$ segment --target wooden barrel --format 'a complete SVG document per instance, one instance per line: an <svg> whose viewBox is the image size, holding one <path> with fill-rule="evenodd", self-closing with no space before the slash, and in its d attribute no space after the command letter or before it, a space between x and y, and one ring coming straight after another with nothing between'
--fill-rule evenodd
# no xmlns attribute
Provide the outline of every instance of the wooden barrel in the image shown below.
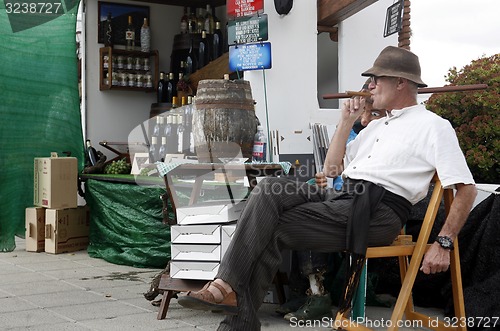
<svg viewBox="0 0 500 331"><path fill-rule="evenodd" d="M193 137L199 162L221 162L220 158L231 158L241 156L247 158L252 158L253 141L257 126L257 118L255 114L254 102L251 91L250 82L242 80L217 80L207 79L199 82L196 96L194 100L193 127Z"/></svg>

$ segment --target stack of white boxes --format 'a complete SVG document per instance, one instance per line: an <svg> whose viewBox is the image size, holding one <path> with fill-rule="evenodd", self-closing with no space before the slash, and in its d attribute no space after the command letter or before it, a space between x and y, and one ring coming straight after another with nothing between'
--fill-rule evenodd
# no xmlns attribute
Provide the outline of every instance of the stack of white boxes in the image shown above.
<svg viewBox="0 0 500 331"><path fill-rule="evenodd" d="M171 278L184 279L209 280L214 280L222 258L226 252L236 229L235 221L238 219L245 205L245 200L235 204L219 202L209 203L197 206L180 207L176 209L177 225L171 226L171 255L170 274Z"/></svg>

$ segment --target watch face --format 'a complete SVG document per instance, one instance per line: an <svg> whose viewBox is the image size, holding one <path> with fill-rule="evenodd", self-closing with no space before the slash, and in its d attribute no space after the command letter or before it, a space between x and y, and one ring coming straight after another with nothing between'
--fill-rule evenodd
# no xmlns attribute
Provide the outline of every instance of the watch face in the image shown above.
<svg viewBox="0 0 500 331"><path fill-rule="evenodd" d="M454 248L453 247L453 242L451 238L444 236L439 236L437 237L437 241L443 248L448 249Z"/></svg>

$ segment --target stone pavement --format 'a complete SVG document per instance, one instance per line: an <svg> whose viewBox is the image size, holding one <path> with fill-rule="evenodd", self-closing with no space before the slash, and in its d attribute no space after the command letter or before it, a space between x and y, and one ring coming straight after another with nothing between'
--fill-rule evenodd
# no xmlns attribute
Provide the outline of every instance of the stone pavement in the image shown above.
<svg viewBox="0 0 500 331"><path fill-rule="evenodd" d="M145 331L154 330L173 330L177 331L198 330L216 330L222 316L214 313L190 310L182 307L173 298L166 319L156 320L158 309L143 297L143 293L148 291L152 279L161 269L144 269L112 264L103 260L89 257L86 251L58 254L25 252L25 239L16 238L16 251L0 254L0 330L32 330L41 331L80 330L120 331L137 330ZM290 330L294 329L313 330L331 330L326 324L326 320L319 320L312 324L302 326L292 325L274 312L276 304L264 304L260 312L262 330ZM390 310L386 308L368 307L366 314L376 322L390 317ZM400 330L421 330L418 328L400 328ZM434 311L438 316L441 311Z"/></svg>

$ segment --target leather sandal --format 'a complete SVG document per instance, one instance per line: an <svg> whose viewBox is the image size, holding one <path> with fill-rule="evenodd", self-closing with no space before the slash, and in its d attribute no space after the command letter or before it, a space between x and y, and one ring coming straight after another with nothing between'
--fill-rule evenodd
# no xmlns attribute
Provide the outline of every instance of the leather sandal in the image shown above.
<svg viewBox="0 0 500 331"><path fill-rule="evenodd" d="M188 291L185 295L179 296L178 303L184 307L193 309L211 311L215 311L229 315L236 315L238 312L237 300L235 291L228 293L222 286L214 282L209 282L200 290L196 292ZM217 303L212 293L207 289L212 285L218 289L222 293L223 299Z"/></svg>

